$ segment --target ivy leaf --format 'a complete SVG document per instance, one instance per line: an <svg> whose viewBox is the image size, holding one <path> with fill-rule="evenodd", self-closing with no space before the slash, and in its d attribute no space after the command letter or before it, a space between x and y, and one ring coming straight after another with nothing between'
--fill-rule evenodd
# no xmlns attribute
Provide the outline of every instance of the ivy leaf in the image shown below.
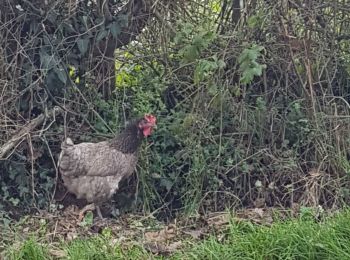
<svg viewBox="0 0 350 260"><path fill-rule="evenodd" d="M49 71L48 72L45 78L45 83L49 90L54 92L56 94L59 89L63 88L65 83L62 82L63 78L62 79L59 79L59 77L58 72L57 74L58 69L53 69Z"/></svg>
<svg viewBox="0 0 350 260"><path fill-rule="evenodd" d="M39 53L41 64L41 68L48 70L49 70L55 67L58 63L58 62L53 55L50 55L47 53L42 49L39 52Z"/></svg>
<svg viewBox="0 0 350 260"><path fill-rule="evenodd" d="M111 33L114 38L117 38L121 31L121 28L119 23L115 22L113 22L112 24L111 22L110 29Z"/></svg>
<svg viewBox="0 0 350 260"><path fill-rule="evenodd" d="M49 37L47 35L43 35L43 38L44 44L50 46L51 45L51 41Z"/></svg>
<svg viewBox="0 0 350 260"><path fill-rule="evenodd" d="M124 14L120 14L119 16L118 14L118 22L121 28L122 27L127 27L128 25L128 15Z"/></svg>
<svg viewBox="0 0 350 260"><path fill-rule="evenodd" d="M83 55L84 55L88 49L89 45L89 39L85 38L81 39L78 39L77 44L79 50L82 56Z"/></svg>
<svg viewBox="0 0 350 260"><path fill-rule="evenodd" d="M10 198L9 201L15 206L17 206L20 202L21 201L17 198Z"/></svg>
<svg viewBox="0 0 350 260"><path fill-rule="evenodd" d="M98 42L105 38L108 34L108 31L104 29L102 29L98 34L96 40Z"/></svg>
<svg viewBox="0 0 350 260"><path fill-rule="evenodd" d="M83 23L86 29L88 29L88 17L87 16L83 16L82 15L81 20Z"/></svg>
<svg viewBox="0 0 350 260"><path fill-rule="evenodd" d="M39 30L40 28L39 24L36 20L32 20L32 22L30 24L30 31L32 34L36 34Z"/></svg>
<svg viewBox="0 0 350 260"><path fill-rule="evenodd" d="M60 66L54 69L54 70L58 77L60 81L64 84L66 84L67 80L67 75L65 70Z"/></svg>
<svg viewBox="0 0 350 260"><path fill-rule="evenodd" d="M47 18L51 23L55 24L57 21L57 13L55 12L50 12L47 14Z"/></svg>

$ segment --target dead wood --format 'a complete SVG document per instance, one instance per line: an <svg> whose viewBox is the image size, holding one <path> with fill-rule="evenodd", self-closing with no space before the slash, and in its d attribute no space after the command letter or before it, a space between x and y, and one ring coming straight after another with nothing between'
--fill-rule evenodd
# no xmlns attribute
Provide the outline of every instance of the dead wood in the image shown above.
<svg viewBox="0 0 350 260"><path fill-rule="evenodd" d="M42 124L47 117L51 117L63 111L60 107L55 107L46 114L42 114L32 120L24 126L22 126L20 130L5 143L0 149L0 160L5 159L6 159L5 156L7 156L11 150L15 147L21 142L22 142L26 135L27 135L36 128Z"/></svg>

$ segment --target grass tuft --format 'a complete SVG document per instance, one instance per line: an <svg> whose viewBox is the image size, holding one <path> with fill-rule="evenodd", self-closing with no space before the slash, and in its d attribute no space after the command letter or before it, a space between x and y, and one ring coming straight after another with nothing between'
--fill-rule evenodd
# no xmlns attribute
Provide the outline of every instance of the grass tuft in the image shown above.
<svg viewBox="0 0 350 260"><path fill-rule="evenodd" d="M301 219L297 220L290 220L286 222L277 222L270 227L253 225L245 222L237 223L232 223L228 237L226 241L222 243L213 238L193 247L188 253L191 259L292 259L350 259L350 248L349 244L350 236L350 211L346 211L320 223L310 220Z"/></svg>
<svg viewBox="0 0 350 260"><path fill-rule="evenodd" d="M224 240L219 241L216 237L212 236L205 241L192 243L181 251L174 252L172 256L166 257L166 259L244 259L341 259L350 259L350 209L318 222L314 220L302 218L276 222L269 227L253 224L249 222L232 222ZM64 259L78 260L83 259L161 259L163 257L153 255L140 246L123 246L116 242L111 237L107 238L101 235L87 239L79 239L61 244L58 249L64 253ZM24 259L28 260L55 259L48 249L50 245L43 245L31 237L20 247L12 246L7 253L8 259Z"/></svg>
<svg viewBox="0 0 350 260"><path fill-rule="evenodd" d="M19 250L12 249L9 253L9 257L8 258L12 260L28 260L32 259L39 260L43 260L52 259L49 255L46 247L42 245L33 238L28 239L30 240L25 241L23 245L21 246Z"/></svg>

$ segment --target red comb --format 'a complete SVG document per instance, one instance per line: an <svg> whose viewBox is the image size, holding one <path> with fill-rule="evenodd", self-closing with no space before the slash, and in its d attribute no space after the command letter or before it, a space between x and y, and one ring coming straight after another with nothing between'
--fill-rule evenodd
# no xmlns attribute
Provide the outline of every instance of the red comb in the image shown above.
<svg viewBox="0 0 350 260"><path fill-rule="evenodd" d="M143 117L149 122L155 124L156 122L156 117L150 114L147 114Z"/></svg>

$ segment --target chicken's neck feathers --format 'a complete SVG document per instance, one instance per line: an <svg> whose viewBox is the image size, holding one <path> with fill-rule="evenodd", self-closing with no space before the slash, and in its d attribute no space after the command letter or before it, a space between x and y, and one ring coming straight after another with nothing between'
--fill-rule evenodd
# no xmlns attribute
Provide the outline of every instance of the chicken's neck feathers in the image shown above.
<svg viewBox="0 0 350 260"><path fill-rule="evenodd" d="M110 143L112 147L116 149L121 151L121 152L129 154L134 153L137 151L142 142L143 136L141 132L137 126L137 124L133 124L131 125L130 125L125 129L117 136L113 139L112 139Z"/></svg>

